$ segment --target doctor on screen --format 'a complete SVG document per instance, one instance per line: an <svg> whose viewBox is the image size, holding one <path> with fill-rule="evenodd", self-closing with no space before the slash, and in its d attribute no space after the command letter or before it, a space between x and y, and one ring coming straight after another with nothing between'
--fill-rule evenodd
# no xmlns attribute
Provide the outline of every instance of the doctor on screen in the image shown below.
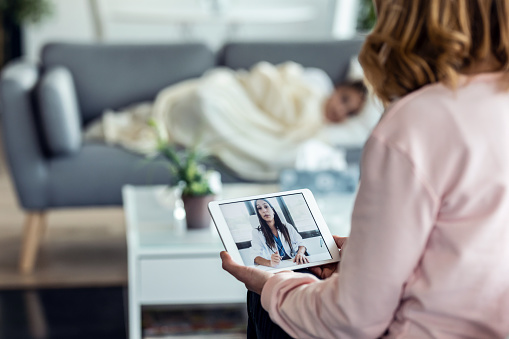
<svg viewBox="0 0 509 339"><path fill-rule="evenodd" d="M283 223L272 205L266 199L259 199L255 201L256 212L259 222L259 227L255 228L252 233L252 248L255 264L266 266L275 267L283 260L290 259L297 264L304 264L310 262L305 255L306 248L303 244L301 236L290 223Z"/></svg>

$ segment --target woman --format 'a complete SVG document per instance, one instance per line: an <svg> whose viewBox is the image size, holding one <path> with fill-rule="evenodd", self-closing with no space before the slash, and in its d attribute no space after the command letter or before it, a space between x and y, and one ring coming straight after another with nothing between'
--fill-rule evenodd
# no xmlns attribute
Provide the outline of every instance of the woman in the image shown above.
<svg viewBox="0 0 509 339"><path fill-rule="evenodd" d="M324 279L320 280L309 274L287 273L274 274L236 265L226 253L222 253L223 267L241 281L252 291L261 294L261 305L271 315L269 320L255 302L250 305L251 325L255 325L257 334L285 336L284 332L276 328L271 319L292 337L323 338L504 338L509 335L509 109L509 3L505 0L376 0L378 20L373 32L366 39L360 57L367 79L388 108L366 144L361 165L361 180L352 217L352 228L339 267L317 267L313 272Z"/></svg>
<svg viewBox="0 0 509 339"><path fill-rule="evenodd" d="M264 199L259 199L255 201L256 212L259 222L259 227L253 230L252 235L252 250L255 264L264 266L277 267L282 260L292 259L295 264L303 264L309 262L305 255L306 247L303 245L302 238L292 225L283 223L275 210L268 200Z"/></svg>

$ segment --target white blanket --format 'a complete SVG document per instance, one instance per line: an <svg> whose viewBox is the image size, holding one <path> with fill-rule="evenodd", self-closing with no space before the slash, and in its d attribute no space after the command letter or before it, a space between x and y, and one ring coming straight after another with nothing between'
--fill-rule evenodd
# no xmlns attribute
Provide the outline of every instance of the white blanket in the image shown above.
<svg viewBox="0 0 509 339"><path fill-rule="evenodd" d="M146 103L131 107L121 112L106 112L101 121L91 126L86 133L86 138L100 137L109 143L119 144L131 150L147 154L153 152L156 146L155 133L145 122L152 117L163 129L169 141L189 147L197 147L214 155L241 177L250 180L275 180L282 168L295 167L297 155L303 144L317 137L328 138L322 113L324 101L330 93L310 85L301 66L291 62L276 66L263 62L258 64L249 71L235 71L225 68L219 68L208 72L198 79L189 80L169 87L161 91L152 105ZM332 149L322 144L323 149L327 150L329 157L339 156ZM370 130L364 132L364 140Z"/></svg>

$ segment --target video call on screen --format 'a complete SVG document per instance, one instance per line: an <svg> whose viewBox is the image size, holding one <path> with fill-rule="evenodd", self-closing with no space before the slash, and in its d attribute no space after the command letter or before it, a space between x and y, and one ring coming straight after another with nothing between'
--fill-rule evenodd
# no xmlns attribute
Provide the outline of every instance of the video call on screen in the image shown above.
<svg viewBox="0 0 509 339"><path fill-rule="evenodd" d="M326 260L332 258L321 233L306 201L302 193L291 194L264 198L270 205L281 221L288 229L294 245L297 244L305 247L307 257L310 261ZM260 246L267 245L264 238L258 230L260 229L260 220L257 214L256 200L247 200L237 202L220 204L220 208L232 235L233 239L236 243L245 265L250 266L254 265L254 257L261 256L266 259L270 259L270 254L275 252L274 248L269 248L259 251ZM281 244L289 248L285 243L285 238L281 237ZM258 249L257 253L252 252L254 249ZM259 198L259 204L262 204Z"/></svg>

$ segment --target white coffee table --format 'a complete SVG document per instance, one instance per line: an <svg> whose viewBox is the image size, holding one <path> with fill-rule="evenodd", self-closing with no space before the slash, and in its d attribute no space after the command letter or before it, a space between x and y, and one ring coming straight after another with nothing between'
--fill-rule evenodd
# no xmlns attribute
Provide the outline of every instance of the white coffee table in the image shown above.
<svg viewBox="0 0 509 339"><path fill-rule="evenodd" d="M128 279L129 335L131 339L141 338L141 310L142 306L161 305L193 305L246 303L246 287L221 269L219 254L224 248L214 226L204 230L188 231L179 210L175 208L174 194L164 186L124 186L123 191L124 212L126 217L128 253ZM353 197L336 197L336 198L317 199L333 234L345 236L349 233L349 217ZM221 195L223 199L276 192L280 189L277 185L242 184L225 184Z"/></svg>

